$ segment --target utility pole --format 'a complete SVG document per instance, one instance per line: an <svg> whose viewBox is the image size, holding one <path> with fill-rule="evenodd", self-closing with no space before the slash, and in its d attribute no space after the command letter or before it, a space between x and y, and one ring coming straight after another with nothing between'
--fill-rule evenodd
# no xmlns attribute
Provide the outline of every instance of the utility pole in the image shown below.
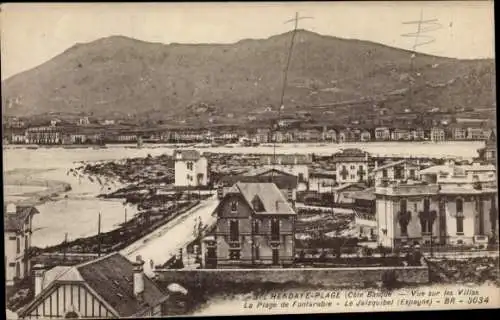
<svg viewBox="0 0 500 320"><path fill-rule="evenodd" d="M442 27L438 22L438 19L434 19L426 20L423 19L423 9L421 9L420 14L419 20L413 21L407 21L402 23L405 25L417 25L417 29L415 32L407 33L400 35L403 37L407 37L414 38L415 40L411 50L412 51L410 59L409 83L408 100L408 104L411 109L413 105L413 84L414 80L413 78L415 65L416 51L418 47L430 44L437 40L433 37L424 33L426 33L438 30ZM422 38L423 42L419 42Z"/></svg>
<svg viewBox="0 0 500 320"><path fill-rule="evenodd" d="M282 89L280 97L280 103L278 111L278 120L276 124L272 126L271 134L273 141L273 169L274 169L276 164L276 146L277 134L282 110L284 110L284 99L286 88L288 75L291 59L293 47L298 27L299 20L308 19L314 19L311 17L299 17L299 13L297 11L294 18L291 19L284 22L286 24L294 21L294 28L292 32L292 36L289 49L288 51L286 63L283 75L283 80ZM274 170L272 172L272 178L274 182L274 174L275 176Z"/></svg>
<svg viewBox="0 0 500 320"><path fill-rule="evenodd" d="M99 211L98 220L98 236L97 234L98 240L98 257L100 257L101 253L101 214Z"/></svg>
<svg viewBox="0 0 500 320"><path fill-rule="evenodd" d="M64 247L63 254L63 262L67 261L66 260L66 256L67 248L68 248L67 239L68 233L65 233Z"/></svg>
<svg viewBox="0 0 500 320"><path fill-rule="evenodd" d="M125 206L124 211L124 221L126 224L127 220L127 209Z"/></svg>

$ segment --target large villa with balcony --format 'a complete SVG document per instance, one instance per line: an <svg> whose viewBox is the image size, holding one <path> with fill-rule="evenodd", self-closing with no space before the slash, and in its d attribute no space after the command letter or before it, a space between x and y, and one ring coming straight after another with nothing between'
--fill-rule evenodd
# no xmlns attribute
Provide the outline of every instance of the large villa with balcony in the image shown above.
<svg viewBox="0 0 500 320"><path fill-rule="evenodd" d="M375 187L376 203L377 236L379 244L392 248L407 245L426 245L433 244L470 245L485 244L489 241L498 239L498 216L497 189L484 187L480 183L463 185L443 184L420 182L414 183L396 183L392 185Z"/></svg>

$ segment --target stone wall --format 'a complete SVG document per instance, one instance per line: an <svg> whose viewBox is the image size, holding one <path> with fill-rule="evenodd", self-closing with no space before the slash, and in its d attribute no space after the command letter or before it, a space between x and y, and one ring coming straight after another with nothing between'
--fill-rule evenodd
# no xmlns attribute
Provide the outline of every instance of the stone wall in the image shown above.
<svg viewBox="0 0 500 320"><path fill-rule="evenodd" d="M370 284L378 283L382 281L383 274L394 269L398 280L407 283L416 284L429 283L429 271L427 266L421 266L419 267L377 267L355 268L321 268L259 269L205 269L189 270L185 269L179 270L157 270L158 281L166 285L173 283L177 283L189 289L201 288L220 287L226 285L248 285L256 283L292 284L318 286L333 288L339 287L362 288Z"/></svg>

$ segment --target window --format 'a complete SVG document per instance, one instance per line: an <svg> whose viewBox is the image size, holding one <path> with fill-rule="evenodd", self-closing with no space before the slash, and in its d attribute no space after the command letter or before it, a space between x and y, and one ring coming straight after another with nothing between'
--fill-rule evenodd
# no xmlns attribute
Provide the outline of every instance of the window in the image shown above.
<svg viewBox="0 0 500 320"><path fill-rule="evenodd" d="M457 234L463 234L464 230L464 225L463 223L464 217L462 212L458 213L458 211L457 210L456 223L456 230Z"/></svg>
<svg viewBox="0 0 500 320"><path fill-rule="evenodd" d="M350 177L350 179L355 179L355 175L351 174Z"/></svg>
<svg viewBox="0 0 500 320"><path fill-rule="evenodd" d="M401 201L400 199L400 212L402 213L406 213L407 211L407 201L406 199L402 199Z"/></svg>
<svg viewBox="0 0 500 320"><path fill-rule="evenodd" d="M278 219L275 219L271 220L271 240L274 241L279 241L280 235L280 224Z"/></svg>
<svg viewBox="0 0 500 320"><path fill-rule="evenodd" d="M255 247L255 254L254 256L256 260L259 260L260 258L260 249L258 245Z"/></svg>
<svg viewBox="0 0 500 320"><path fill-rule="evenodd" d="M429 212L430 210L430 200L426 198L425 200L424 198L424 210L425 212Z"/></svg>
<svg viewBox="0 0 500 320"><path fill-rule="evenodd" d="M236 220L231 220L230 223L230 241L238 241L239 239L239 222Z"/></svg>
<svg viewBox="0 0 500 320"><path fill-rule="evenodd" d="M273 265L278 265L279 263L279 249L275 249L277 248L273 249L272 250L272 261Z"/></svg>
<svg viewBox="0 0 500 320"><path fill-rule="evenodd" d="M18 253L19 255L20 251L20 238L16 238L16 253Z"/></svg>
<svg viewBox="0 0 500 320"><path fill-rule="evenodd" d="M299 182L304 182L305 181L304 176L304 174L303 173L299 173L298 178Z"/></svg>
<svg viewBox="0 0 500 320"><path fill-rule="evenodd" d="M260 202L260 198L256 195L253 199L252 202L252 206L255 212L260 212L264 211L264 209L261 200Z"/></svg>
<svg viewBox="0 0 500 320"><path fill-rule="evenodd" d="M255 221L254 222L254 233L257 234L259 233L259 221L257 220Z"/></svg>
<svg viewBox="0 0 500 320"><path fill-rule="evenodd" d="M352 164L350 167L351 170L354 170L355 168L354 164L353 166Z"/></svg>
<svg viewBox="0 0 500 320"><path fill-rule="evenodd" d="M238 205L237 201L232 201L231 204L231 210L232 212L236 212L237 210Z"/></svg>
<svg viewBox="0 0 500 320"><path fill-rule="evenodd" d="M414 179L416 178L415 169L410 169L409 173L409 177L410 179Z"/></svg>
<svg viewBox="0 0 500 320"><path fill-rule="evenodd" d="M456 201L456 210L457 214L459 213L463 213L463 200L461 198L457 198Z"/></svg>
<svg viewBox="0 0 500 320"><path fill-rule="evenodd" d="M232 260L240 260L240 250L238 249L230 249L229 252L229 259Z"/></svg>
<svg viewBox="0 0 500 320"><path fill-rule="evenodd" d="M188 162L187 165L187 169L192 171L193 169L193 162Z"/></svg>
<svg viewBox="0 0 500 320"><path fill-rule="evenodd" d="M383 169L382 172L382 176L383 178L387 178L388 176L388 174L387 169Z"/></svg>
<svg viewBox="0 0 500 320"><path fill-rule="evenodd" d="M394 169L394 178L397 179L404 179L404 175L403 168L400 166L395 166Z"/></svg>

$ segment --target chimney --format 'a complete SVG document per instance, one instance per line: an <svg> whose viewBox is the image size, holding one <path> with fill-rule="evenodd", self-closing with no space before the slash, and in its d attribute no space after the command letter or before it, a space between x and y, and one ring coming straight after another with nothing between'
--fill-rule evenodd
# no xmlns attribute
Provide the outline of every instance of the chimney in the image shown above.
<svg viewBox="0 0 500 320"><path fill-rule="evenodd" d="M8 205L7 203L6 209L6 213L9 214L16 214L17 212L17 206L15 204L11 203L9 203Z"/></svg>
<svg viewBox="0 0 500 320"><path fill-rule="evenodd" d="M40 264L36 264L36 265L32 267L32 268L34 275L34 294L36 298L39 294L40 294L43 289L43 281L45 270L44 266Z"/></svg>
<svg viewBox="0 0 500 320"><path fill-rule="evenodd" d="M133 264L134 268L134 273L133 286L134 294L138 300L142 300L143 296L144 288L144 275L143 268L144 262L141 257L142 256L138 256L137 255L136 260Z"/></svg>

